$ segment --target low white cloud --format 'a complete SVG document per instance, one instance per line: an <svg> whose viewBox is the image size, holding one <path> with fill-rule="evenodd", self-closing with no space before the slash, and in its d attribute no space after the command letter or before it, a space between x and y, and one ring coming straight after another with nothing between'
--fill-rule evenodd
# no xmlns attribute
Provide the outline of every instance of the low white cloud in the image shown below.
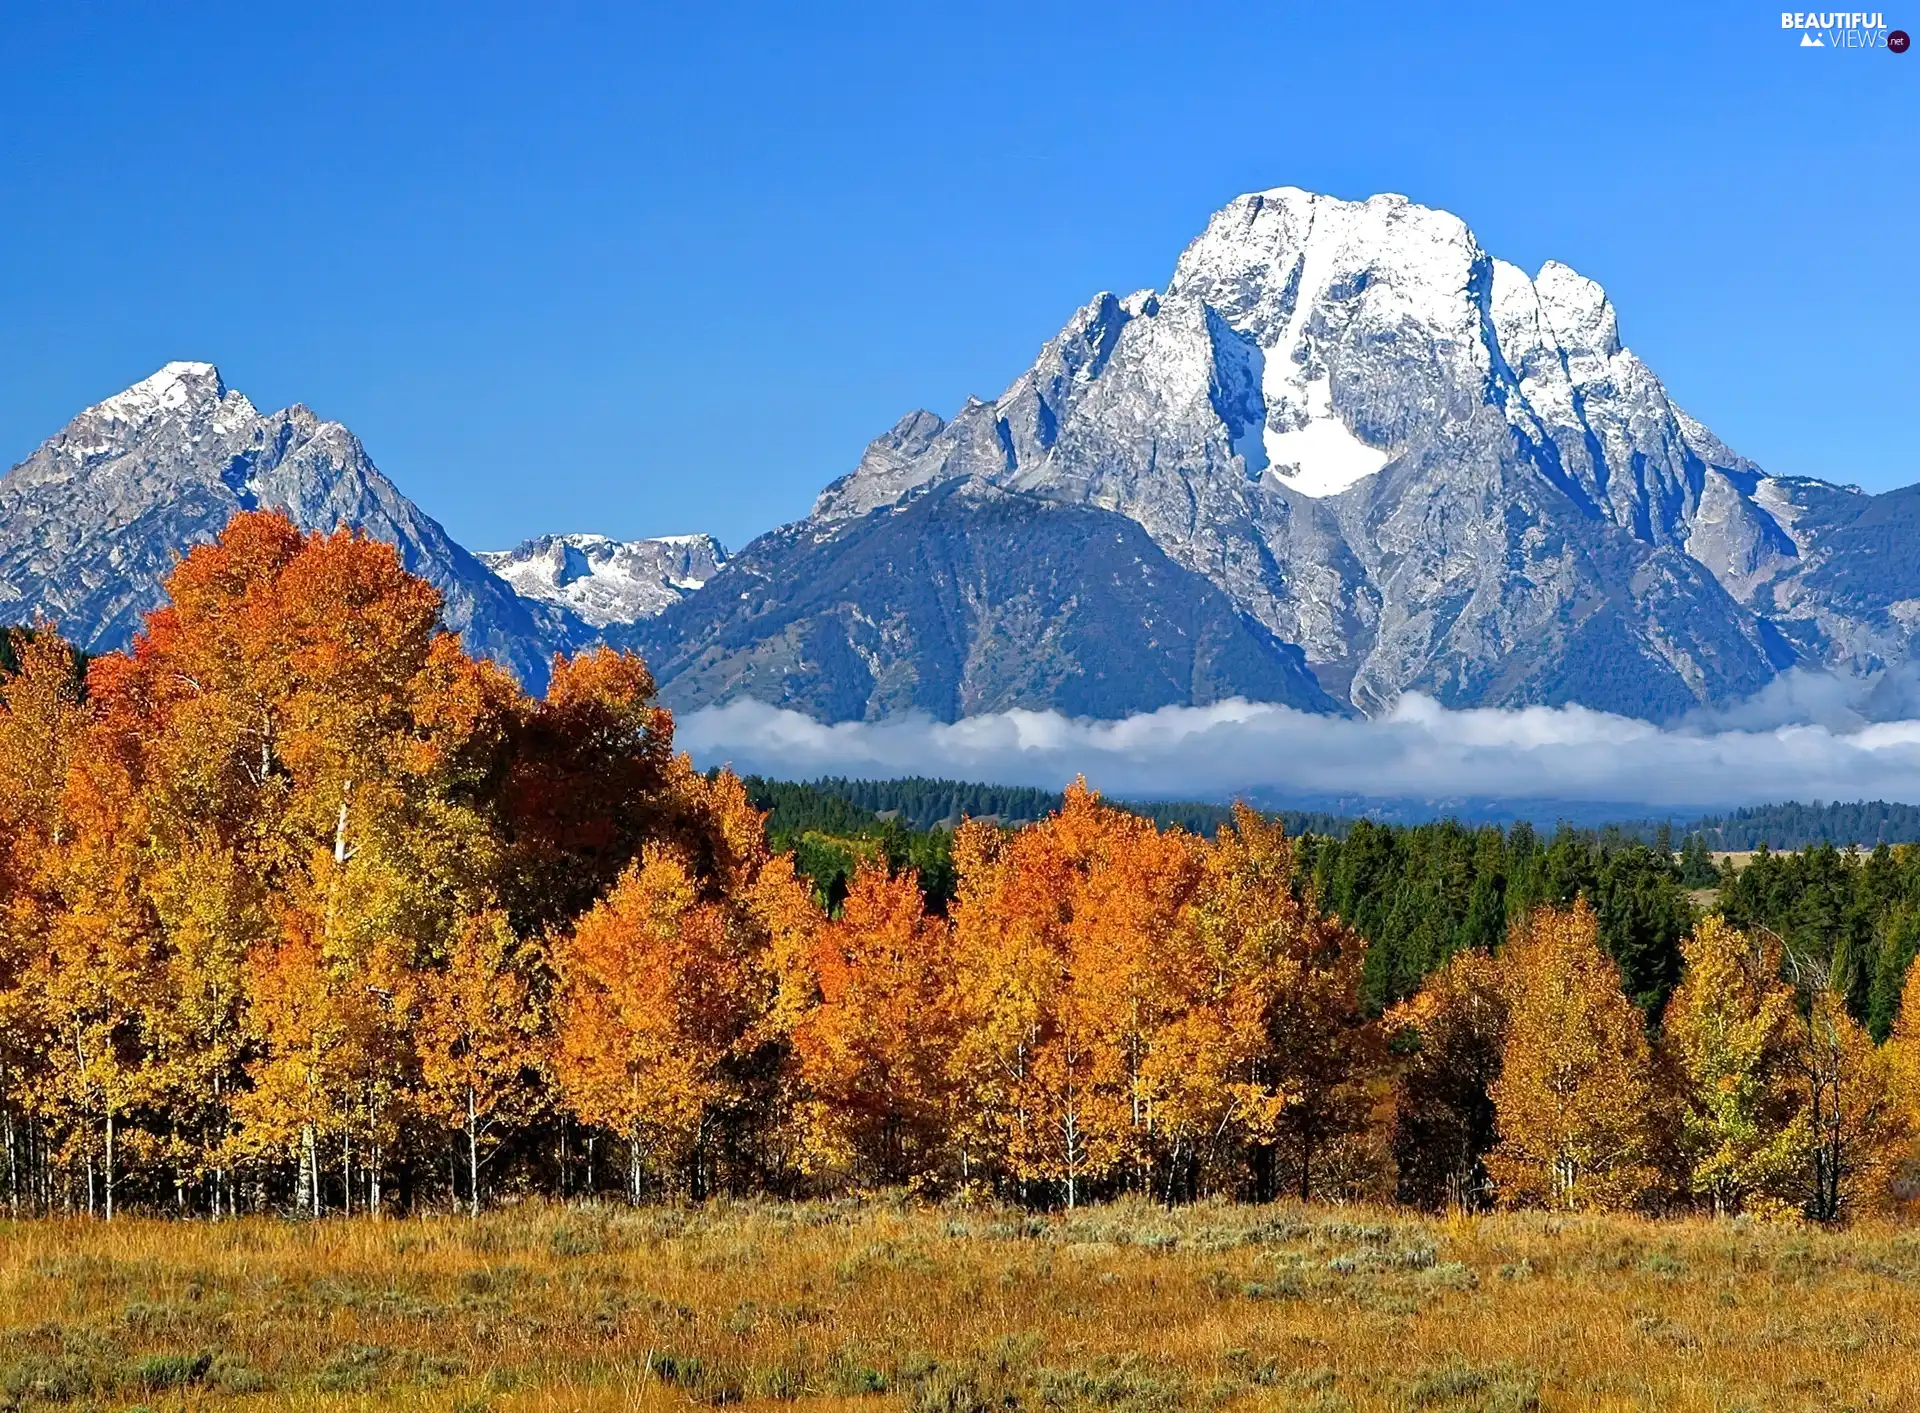
<svg viewBox="0 0 1920 1413"><path fill-rule="evenodd" d="M1666 727L1579 707L1449 710L1424 697L1408 696L1380 719L1351 720L1238 701L1201 708L1170 708L1117 721L1074 720L1052 712L1010 711L944 723L917 716L831 725L757 702L740 702L692 713L680 722L678 739L698 763L787 778L935 776L1058 788L1079 773L1109 795L1139 798L1223 799L1249 791L1271 802L1288 798L1475 799L1602 802L1705 811L1773 801L1870 798L1920 802L1920 719L1873 720L1871 683L1855 692L1804 676L1735 710Z"/></svg>

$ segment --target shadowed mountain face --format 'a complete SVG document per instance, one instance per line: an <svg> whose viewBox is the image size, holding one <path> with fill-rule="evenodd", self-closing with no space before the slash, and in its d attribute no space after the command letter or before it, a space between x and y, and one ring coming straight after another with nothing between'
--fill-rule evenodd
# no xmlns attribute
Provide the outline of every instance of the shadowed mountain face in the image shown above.
<svg viewBox="0 0 1920 1413"><path fill-rule="evenodd" d="M1243 614L1207 579L1170 561L1133 520L960 480L943 485L897 509L790 527L755 540L699 592L638 629L637 641L653 663L667 704L686 710L744 697L788 707L828 721L870 719L918 710L944 720L1013 708L1056 709L1073 716L1111 717L1244 695L1318 711L1338 710L1306 670L1302 655Z"/></svg>
<svg viewBox="0 0 1920 1413"><path fill-rule="evenodd" d="M538 689L545 682L551 652L587 638L586 627L564 610L521 597L460 546L380 473L350 431L299 406L264 415L205 363L172 363L134 387L85 411L0 480L0 623L47 617L89 652L123 648L163 597L161 582L184 551L215 538L239 509L281 509L302 529L330 531L348 525L394 545L407 569L430 581L443 594L445 620L475 653L493 658Z"/></svg>

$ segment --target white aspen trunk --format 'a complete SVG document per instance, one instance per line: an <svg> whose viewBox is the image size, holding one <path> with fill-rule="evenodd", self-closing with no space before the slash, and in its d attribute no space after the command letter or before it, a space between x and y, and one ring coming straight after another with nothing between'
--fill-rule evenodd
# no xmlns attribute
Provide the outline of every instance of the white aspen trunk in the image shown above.
<svg viewBox="0 0 1920 1413"><path fill-rule="evenodd" d="M109 1107L105 1121L105 1166L104 1177L105 1219L110 1222L114 1219L115 1199L115 1145L116 1131L114 1115Z"/></svg>
<svg viewBox="0 0 1920 1413"><path fill-rule="evenodd" d="M20 1204L18 1159L13 1111L9 1107L5 1112L5 1140L8 1159L9 1214L17 1220Z"/></svg>
<svg viewBox="0 0 1920 1413"><path fill-rule="evenodd" d="M343 784L342 797L338 812L334 850L334 863L343 865L349 856L347 845L347 828L349 813L350 796L354 781L350 779Z"/></svg>
<svg viewBox="0 0 1920 1413"><path fill-rule="evenodd" d="M469 1153L470 1185L469 1216L477 1219L480 1209L480 1172L477 1148L477 1116L474 1089L469 1085L467 1089L467 1133Z"/></svg>
<svg viewBox="0 0 1920 1413"><path fill-rule="evenodd" d="M311 1218L318 1219L323 1214L323 1202L321 1193L316 1131L311 1123L303 1124L301 1144L301 1179L303 1204Z"/></svg>

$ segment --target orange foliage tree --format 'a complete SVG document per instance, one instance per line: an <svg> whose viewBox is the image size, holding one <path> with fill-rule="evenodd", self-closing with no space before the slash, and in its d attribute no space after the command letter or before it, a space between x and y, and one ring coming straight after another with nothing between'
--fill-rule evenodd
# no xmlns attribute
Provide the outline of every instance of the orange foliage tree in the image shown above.
<svg viewBox="0 0 1920 1413"><path fill-rule="evenodd" d="M629 1146L629 1196L638 1202L649 1170L661 1181L703 1196L710 1184L710 1147L730 1095L730 1062L741 1057L754 1033L764 975L739 919L724 903L701 900L696 878L677 851L654 843L559 943L555 958L560 984L555 1003L556 1042L552 1065L563 1100L582 1122L621 1134Z"/></svg>
<svg viewBox="0 0 1920 1413"><path fill-rule="evenodd" d="M955 842L959 889L954 914L956 1034L951 1071L963 1097L957 1130L967 1171L981 1161L1021 1184L1055 1183L1071 1207L1085 1184L1126 1164L1139 1165L1151 1147L1156 1119L1147 1062L1153 1038L1170 1011L1154 970L1156 956L1172 943L1199 876L1199 853L1191 837L1101 805L1082 781L1070 789L1057 815L1008 837L979 824L964 826Z"/></svg>
<svg viewBox="0 0 1920 1413"><path fill-rule="evenodd" d="M800 1096L798 1117L802 1166L815 1173L846 1174L863 1183L888 1184L934 1177L941 1163L950 1106L944 1066L954 1040L948 984L951 966L950 932L945 919L927 916L917 878L910 872L891 876L884 862L866 861L857 870L838 918L809 928L812 946L793 949L781 971L781 990L793 1000L784 1021Z"/></svg>

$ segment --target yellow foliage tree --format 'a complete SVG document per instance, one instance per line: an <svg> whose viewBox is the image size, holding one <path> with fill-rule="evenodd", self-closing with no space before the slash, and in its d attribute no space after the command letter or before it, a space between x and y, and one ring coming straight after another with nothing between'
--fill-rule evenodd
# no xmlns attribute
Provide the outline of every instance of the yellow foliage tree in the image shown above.
<svg viewBox="0 0 1920 1413"><path fill-rule="evenodd" d="M1781 954L1777 942L1755 942L1716 915L1703 920L1683 946L1684 976L1663 1014L1663 1040L1681 1084L1680 1131L1690 1189L1719 1215L1736 1214L1757 1198L1786 1203L1798 1193L1812 1136L1803 1081L1795 1061L1797 1018L1793 990L1780 979Z"/></svg>
<svg viewBox="0 0 1920 1413"><path fill-rule="evenodd" d="M977 822L964 826L954 844L959 894L954 908L956 1044L951 1068L962 1106L963 1167L970 1167L975 1152L1023 1186L1035 1182L1055 1183L1071 1207L1086 1184L1139 1157L1151 1137L1151 1086L1143 1068L1164 1006L1153 975L1156 950L1171 941L1198 874L1194 841L1174 830L1161 834L1145 819L1106 807L1078 781L1056 815L1007 837Z"/></svg>
<svg viewBox="0 0 1920 1413"><path fill-rule="evenodd" d="M1892 1104L1908 1141L1896 1161L1892 1195L1910 1205L1920 1199L1920 1154L1915 1154L1913 1140L1920 1137L1920 957L1908 966L1893 1027L1883 1051Z"/></svg>
<svg viewBox="0 0 1920 1413"><path fill-rule="evenodd" d="M341 1100L353 1067L349 1053L352 1025L310 917L290 912L278 943L257 946L249 957L250 989L249 1027L259 1052L246 1068L250 1086L235 1100L239 1152L258 1160L285 1152L293 1157L297 1174L292 1202L293 1212L318 1217L324 1213L321 1144L341 1123Z"/></svg>
<svg viewBox="0 0 1920 1413"><path fill-rule="evenodd" d="M477 1216L481 1207L483 1145L493 1148L499 1123L524 1116L532 1101L531 1064L535 1039L541 1028L523 953L503 913L492 911L468 920L458 934L443 969L418 976L418 1022L415 1033L424 1090L432 1112L461 1135L466 1150L469 1214Z"/></svg>
<svg viewBox="0 0 1920 1413"><path fill-rule="evenodd" d="M1173 943L1155 945L1162 1016L1144 1068L1160 1122L1174 1141L1168 1170L1178 1169L1180 1156L1230 1148L1251 1156L1255 1193L1347 1196L1353 1144L1371 1129L1372 1086L1379 1073L1380 1041L1359 1000L1364 943L1353 931L1322 915L1300 894L1292 849L1280 824L1239 806L1232 825L1204 850L1200 872Z"/></svg>
<svg viewBox="0 0 1920 1413"><path fill-rule="evenodd" d="M42 947L60 907L56 883L62 849L70 834L65 797L67 775L87 724L73 652L48 626L34 632L8 631L5 638L15 670L0 674L0 1141L5 1143L7 1197L16 1213L33 1196L18 1167L23 1126L46 1114L52 1103L42 985L49 977Z"/></svg>
<svg viewBox="0 0 1920 1413"><path fill-rule="evenodd" d="M1395 1083L1395 1120L1392 1146L1400 1200L1422 1208L1470 1210L1486 1206L1492 1192L1485 1161L1497 1138L1493 1088L1500 1075L1509 1027L1509 1008L1501 963L1487 952L1474 950L1457 954L1429 979L1424 988L1385 1017L1389 1030L1414 1047Z"/></svg>
<svg viewBox="0 0 1920 1413"><path fill-rule="evenodd" d="M1883 1206L1889 1198L1888 1183L1894 1160L1908 1131L1893 1096L1890 1056L1877 1048L1864 1028L1848 1014L1844 996L1824 984L1814 991L1799 1028L1798 1058L1807 1095L1806 1117L1811 1133L1806 1205L1807 1215L1821 1222L1843 1221Z"/></svg>
<svg viewBox="0 0 1920 1413"><path fill-rule="evenodd" d="M1562 1210L1625 1210L1640 1204L1658 1183L1652 1064L1641 1011L1623 994L1618 969L1599 947L1595 915L1582 898L1569 912L1540 908L1509 941L1502 955L1510 1014L1500 1076L1491 1089L1500 1141L1486 1161L1501 1202L1511 1205L1534 1203Z"/></svg>

